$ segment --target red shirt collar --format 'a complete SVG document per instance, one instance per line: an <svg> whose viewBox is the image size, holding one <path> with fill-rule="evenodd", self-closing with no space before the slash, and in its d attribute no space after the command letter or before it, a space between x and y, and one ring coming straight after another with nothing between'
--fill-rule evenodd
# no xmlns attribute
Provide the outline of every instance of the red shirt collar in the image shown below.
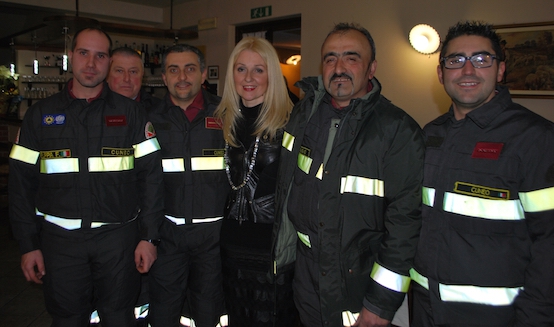
<svg viewBox="0 0 554 327"><path fill-rule="evenodd" d="M77 99L73 92L73 84L74 80L72 78L68 83L68 85L67 85L69 93L72 98ZM94 100L98 99L101 96L104 85L102 83L102 88L98 94L98 95L92 98L89 98L85 100L90 103L91 102Z"/></svg>

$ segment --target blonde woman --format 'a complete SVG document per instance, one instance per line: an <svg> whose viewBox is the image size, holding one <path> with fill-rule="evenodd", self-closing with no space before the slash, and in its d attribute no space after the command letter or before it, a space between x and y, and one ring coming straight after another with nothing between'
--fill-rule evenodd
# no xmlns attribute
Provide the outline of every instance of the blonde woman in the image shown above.
<svg viewBox="0 0 554 327"><path fill-rule="evenodd" d="M225 160L228 179L232 190L228 199L221 234L221 249L223 260L224 289L230 327L259 326L296 326L297 315L292 296L292 268L278 274L273 274L272 255L272 231L274 219L274 196L283 129L288 119L292 106L283 78L276 51L267 40L247 36L237 44L229 59L223 96L215 114L221 121L226 142Z"/></svg>

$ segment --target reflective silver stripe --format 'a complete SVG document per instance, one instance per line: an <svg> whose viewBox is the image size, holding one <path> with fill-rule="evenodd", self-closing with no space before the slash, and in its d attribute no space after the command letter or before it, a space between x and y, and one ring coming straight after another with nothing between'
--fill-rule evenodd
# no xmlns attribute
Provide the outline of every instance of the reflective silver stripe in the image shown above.
<svg viewBox="0 0 554 327"><path fill-rule="evenodd" d="M428 280L427 277L424 276L420 274L413 268L409 271L411 279L416 282L421 286L428 290L429 290Z"/></svg>
<svg viewBox="0 0 554 327"><path fill-rule="evenodd" d="M192 218L191 223L205 223L214 222L223 219L222 215L221 217L198 218L193 219ZM177 225L182 225L186 224L186 219L184 218L179 218L167 215L164 216L169 220L173 222Z"/></svg>
<svg viewBox="0 0 554 327"><path fill-rule="evenodd" d="M45 214L35 209L37 216L43 216L45 220L58 226L68 230L74 230L82 228L82 219L77 218L73 219L63 218ZM91 224L91 228L95 228L114 223L92 222Z"/></svg>
<svg viewBox="0 0 554 327"><path fill-rule="evenodd" d="M342 317L343 325L346 327L353 326L354 322L355 323L359 316L359 313L354 313L350 311L343 311L342 313Z"/></svg>
<svg viewBox="0 0 554 327"><path fill-rule="evenodd" d="M17 144L13 144L9 157L13 159L21 161L30 164L36 164L40 154L40 152L29 149L24 147Z"/></svg>
<svg viewBox="0 0 554 327"><path fill-rule="evenodd" d="M224 157L192 157L191 160L191 170L194 171L217 170L221 170L225 169Z"/></svg>
<svg viewBox="0 0 554 327"><path fill-rule="evenodd" d="M522 203L523 207L526 212L538 212L552 210L554 209L554 187L528 192L523 192L519 193L519 197Z"/></svg>
<svg viewBox="0 0 554 327"><path fill-rule="evenodd" d="M319 168L316 174L316 178L320 179L321 181L323 177L323 163L322 163Z"/></svg>
<svg viewBox="0 0 554 327"><path fill-rule="evenodd" d="M461 302L500 306L507 305L511 305L523 287L508 288L500 287L482 287L470 285L448 285L439 283L439 292L442 301L449 302ZM413 280L426 289L429 289L428 278L420 274L414 269L410 269L410 275Z"/></svg>
<svg viewBox="0 0 554 327"><path fill-rule="evenodd" d="M294 145L295 137L285 131L283 137L282 142L282 146L288 150L288 151L292 151Z"/></svg>
<svg viewBox="0 0 554 327"><path fill-rule="evenodd" d="M40 172L46 174L66 173L79 172L79 163L78 158L57 158L55 159L48 159L40 160Z"/></svg>
<svg viewBox="0 0 554 327"><path fill-rule="evenodd" d="M470 196L446 192L444 198L444 211L474 217L498 220L520 220L525 219L523 208L519 200L495 200L479 198Z"/></svg>
<svg viewBox="0 0 554 327"><path fill-rule="evenodd" d="M307 246L309 248L311 248L311 243L308 235L297 231L297 234L301 242Z"/></svg>
<svg viewBox="0 0 554 327"><path fill-rule="evenodd" d="M89 172L108 172L121 171L132 170L134 167L134 156L122 156L120 157L92 157L88 158Z"/></svg>
<svg viewBox="0 0 554 327"><path fill-rule="evenodd" d="M496 287L480 287L468 285L449 285L439 284L439 292L441 299L446 302L461 302L483 304L487 305L504 306L511 305L523 287L510 288Z"/></svg>
<svg viewBox="0 0 554 327"><path fill-rule="evenodd" d="M180 324L184 326L189 326L193 327L197 325L193 318L188 317L184 316L180 316ZM228 317L227 315L223 315L221 316L220 316L218 324L215 325L215 327L227 327L228 325ZM152 327L150 326L152 325L148 324L149 327Z"/></svg>
<svg viewBox="0 0 554 327"><path fill-rule="evenodd" d="M306 154L299 153L298 156L297 160L297 164L300 169L307 174L309 174L309 172L313 159L305 155Z"/></svg>
<svg viewBox="0 0 554 327"><path fill-rule="evenodd" d="M163 172L181 172L185 171L184 160L183 158L176 158L172 159L162 159L162 162Z"/></svg>
<svg viewBox="0 0 554 327"><path fill-rule="evenodd" d="M370 274L370 277L379 284L387 288L397 292L401 292L405 293L408 291L411 279L407 276L402 275L394 272L382 266L377 263L374 263L372 270Z"/></svg>
<svg viewBox="0 0 554 327"><path fill-rule="evenodd" d="M384 182L380 180L362 177L356 176L347 176L341 178L341 194L346 193L354 193L372 196L373 195L381 197L384 197Z"/></svg>
<svg viewBox="0 0 554 327"><path fill-rule="evenodd" d="M422 187L422 203L428 206L433 207L434 205L435 194L435 190L434 188Z"/></svg>
<svg viewBox="0 0 554 327"><path fill-rule="evenodd" d="M160 146L158 141L156 137L149 139L148 139L138 144L134 145L133 144L135 158L139 158L147 155L156 151L160 150Z"/></svg>

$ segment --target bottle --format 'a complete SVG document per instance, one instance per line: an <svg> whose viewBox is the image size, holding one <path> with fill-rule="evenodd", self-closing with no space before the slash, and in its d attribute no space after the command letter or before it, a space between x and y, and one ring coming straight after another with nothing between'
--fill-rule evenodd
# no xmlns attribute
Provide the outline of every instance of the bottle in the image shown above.
<svg viewBox="0 0 554 327"><path fill-rule="evenodd" d="M140 53L143 65L144 67L145 61L145 46L143 42L141 45L141 49Z"/></svg>
<svg viewBox="0 0 554 327"><path fill-rule="evenodd" d="M148 44L146 44L145 47L143 54L144 58L143 63L144 61L144 67L148 67L150 66L149 55L148 48Z"/></svg>

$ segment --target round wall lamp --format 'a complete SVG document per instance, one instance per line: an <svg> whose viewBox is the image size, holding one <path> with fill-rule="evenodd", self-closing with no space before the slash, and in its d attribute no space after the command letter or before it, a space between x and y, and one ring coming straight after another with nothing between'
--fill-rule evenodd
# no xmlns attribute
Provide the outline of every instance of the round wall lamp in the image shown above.
<svg viewBox="0 0 554 327"><path fill-rule="evenodd" d="M421 53L426 54L430 54L434 53L438 50L440 43L440 37L437 31L432 27L426 24L419 24L412 28L409 34L409 39L412 46L415 50Z"/></svg>
<svg viewBox="0 0 554 327"><path fill-rule="evenodd" d="M297 65L301 60L301 55L292 55L286 60L286 64L291 65Z"/></svg>

